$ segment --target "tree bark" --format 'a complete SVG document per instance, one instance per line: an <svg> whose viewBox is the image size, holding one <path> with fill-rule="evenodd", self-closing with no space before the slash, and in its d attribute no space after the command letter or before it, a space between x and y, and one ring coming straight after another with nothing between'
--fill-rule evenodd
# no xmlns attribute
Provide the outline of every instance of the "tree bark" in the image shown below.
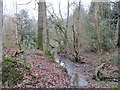
<svg viewBox="0 0 120 90"><path fill-rule="evenodd" d="M2 36L3 24L3 0L0 0L0 33L1 31L0 36L0 80L2 80L2 76L1 78L2 74L2 69L1 65L2 61ZM0 81L0 87L2 87L2 81Z"/></svg>
<svg viewBox="0 0 120 90"><path fill-rule="evenodd" d="M38 49L44 50L43 49L43 31L45 27L44 24L45 26L44 22L45 23L44 19L45 21L45 17L46 13L45 15L46 11L45 12L46 5L45 0L39 0L38 7Z"/></svg>
<svg viewBox="0 0 120 90"><path fill-rule="evenodd" d="M43 46L43 50L47 53L49 52L49 45L50 47L49 38L49 32L47 20L46 6L46 2L44 2L43 10L44 10L43 23L43 42L44 42Z"/></svg>

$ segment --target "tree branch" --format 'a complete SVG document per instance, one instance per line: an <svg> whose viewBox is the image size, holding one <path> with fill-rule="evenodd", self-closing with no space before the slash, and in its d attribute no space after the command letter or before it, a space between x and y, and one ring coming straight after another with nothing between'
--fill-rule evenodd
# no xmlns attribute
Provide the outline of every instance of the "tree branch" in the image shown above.
<svg viewBox="0 0 120 90"><path fill-rule="evenodd" d="M68 0L67 9L67 17L66 28L68 28L68 24L69 14L69 0Z"/></svg>
<svg viewBox="0 0 120 90"><path fill-rule="evenodd" d="M27 5L31 3L32 1L32 0L26 3L20 4L17 5Z"/></svg>
<svg viewBox="0 0 120 90"><path fill-rule="evenodd" d="M64 20L63 17L61 13L60 4L61 6L60 0L59 1L59 13L63 23Z"/></svg>

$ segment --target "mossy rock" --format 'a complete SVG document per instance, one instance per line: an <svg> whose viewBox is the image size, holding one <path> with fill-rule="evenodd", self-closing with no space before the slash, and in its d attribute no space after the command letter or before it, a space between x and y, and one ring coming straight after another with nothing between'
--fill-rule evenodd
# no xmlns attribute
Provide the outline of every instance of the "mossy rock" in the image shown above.
<svg viewBox="0 0 120 90"><path fill-rule="evenodd" d="M105 78L104 67L105 63L102 63L102 64L97 67L96 66L95 73L92 78L98 80L104 80Z"/></svg>

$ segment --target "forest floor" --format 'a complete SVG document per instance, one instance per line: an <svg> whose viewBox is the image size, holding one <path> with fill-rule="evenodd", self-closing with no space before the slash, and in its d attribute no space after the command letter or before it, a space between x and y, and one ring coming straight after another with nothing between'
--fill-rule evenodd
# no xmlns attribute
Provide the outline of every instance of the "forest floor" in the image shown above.
<svg viewBox="0 0 120 90"><path fill-rule="evenodd" d="M21 83L15 86L15 87L26 88L57 88L68 87L69 83L68 77L66 72L64 72L64 69L63 69L54 62L50 57L51 56L47 56L43 55L43 52L39 50L35 50L35 53L34 54L30 56L30 53L34 51L32 50L33 49L29 50L27 54L26 53L27 66L29 66L32 74L32 76L29 74L28 73L30 72L27 72L21 68L20 70L23 77L23 79ZM9 57L9 58L11 57L11 53L12 53L17 49L11 48L7 49L6 47L5 51L8 52L10 52L4 57ZM23 58L23 56L22 55L18 55L20 56L14 57L15 60L20 61L22 62ZM33 79L32 77L33 75L34 77Z"/></svg>
<svg viewBox="0 0 120 90"><path fill-rule="evenodd" d="M117 88L118 86L118 82L111 81L107 80L103 81L105 80L102 81L98 80L99 81L92 79L92 78L95 72L95 69L103 63L105 63L104 71L107 78L108 77L113 77L117 78L118 76L118 60L117 62L118 58L118 49L113 49L115 50L111 50L107 52L98 53L92 52L86 52L82 53L82 59L81 57L82 62L85 62L82 64L78 62L79 63L75 63L77 67L77 68L81 69L78 71L81 72L84 77L82 78L85 78L88 82L89 83L87 87L88 88Z"/></svg>
<svg viewBox="0 0 120 90"><path fill-rule="evenodd" d="M64 88L70 87L70 79L69 81L68 76L64 69L61 67L49 56L44 55L42 51L41 50L37 50L29 49L26 54L25 57L26 57L25 60L26 65L29 66L32 74L32 76L25 71L24 69L20 68L19 69L23 77L23 79L21 83L16 85L16 86L13 87L28 88ZM117 88L117 84L118 85L116 82L100 81L96 81L91 79L92 76L91 75L95 72L91 71L93 70L99 65L104 62L106 62L108 66L106 69L107 70L109 74L117 69L117 62L111 61L107 61L108 57L111 55L111 52L109 53L98 55L95 54L97 53L87 53L83 55L83 62L84 60L85 64L76 63L74 64L79 65L80 69L83 70L82 74L85 75L89 82L90 82L89 87L96 88ZM24 58L22 54L19 55L15 57L12 57L12 54L19 49L11 48L4 48L4 51L7 52L5 56L6 57L12 58L16 60L17 61L23 62L24 61L23 57ZM87 65L91 66L92 67L87 67ZM115 53L116 53L116 49L114 52ZM113 51L112 53L113 55ZM34 79L33 77L34 75ZM102 56L103 55L105 56Z"/></svg>

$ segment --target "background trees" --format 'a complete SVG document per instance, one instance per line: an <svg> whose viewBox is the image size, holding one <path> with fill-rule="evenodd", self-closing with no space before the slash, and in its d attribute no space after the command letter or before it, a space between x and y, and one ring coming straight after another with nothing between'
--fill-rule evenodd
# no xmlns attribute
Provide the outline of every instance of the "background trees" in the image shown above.
<svg viewBox="0 0 120 90"><path fill-rule="evenodd" d="M17 30L18 28L17 32L18 30L18 40L19 38L18 43L20 50L24 47L24 49L27 49L29 47L35 47L35 41L34 43L35 35L35 29L36 28L32 27L32 19L29 18L28 13L27 11L23 10L21 10L19 15L18 13L16 16L18 19L19 17L19 22L18 26Z"/></svg>
<svg viewBox="0 0 120 90"><path fill-rule="evenodd" d="M116 29L117 21L117 2L91 2L90 7L88 7L87 12L80 0L78 1L80 2L74 1L68 1L66 5L66 11L64 16L63 14L61 4L62 4L59 0L58 5L58 7L54 9L52 3L49 3L44 0L39 0L38 5L38 20L35 21L34 19L29 16L29 11L23 10L22 9L20 13L15 14L15 17L4 15L4 23L3 42L4 46L16 46L16 41L18 46L19 45L20 49L24 47L29 47L34 46L35 42L34 41L38 42L37 43L37 47L40 49L46 51L44 52L49 52L53 47L57 48L57 52L59 52L68 58L78 61L80 60L80 57L83 53L84 52L92 50L93 51L97 51L98 49L98 52L102 50L105 51L115 48L115 47L117 43L117 27ZM37 28L36 27L36 21L39 23ZM54 10L58 8L58 13ZM38 27L37 33L36 31ZM15 37L18 36L19 38ZM11 24L8 23L11 22ZM27 5L30 3L26 4Z"/></svg>
<svg viewBox="0 0 120 90"><path fill-rule="evenodd" d="M98 2L92 2L89 10L89 14L90 20L89 25L90 25L89 27L91 28L90 32L91 30L91 38L90 42L91 42L92 49L94 49L94 50L101 47L102 50L110 50L108 49L115 47L116 45L117 36L116 38L117 31L116 28L116 13L115 4L117 3L103 2L105 3L101 2L97 3ZM99 26L99 32L100 34L95 33L94 31L95 27L94 25L97 25L96 31ZM93 18L94 14L96 17L96 14L98 19L95 19ZM95 12L97 8L95 8L96 4L98 8L99 7L97 11L99 12ZM97 24L94 23L98 22L97 23ZM99 40L98 38L99 36ZM97 42L99 43L96 43Z"/></svg>

